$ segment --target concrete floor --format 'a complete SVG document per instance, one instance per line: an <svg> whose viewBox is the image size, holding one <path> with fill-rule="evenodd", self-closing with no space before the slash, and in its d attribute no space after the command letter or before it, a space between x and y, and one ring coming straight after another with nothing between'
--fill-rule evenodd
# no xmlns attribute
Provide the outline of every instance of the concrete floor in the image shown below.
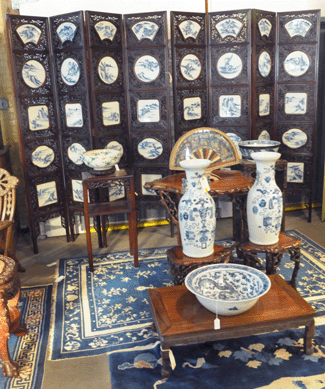
<svg viewBox="0 0 325 389"><path fill-rule="evenodd" d="M74 242L67 243L65 237L55 237L38 241L39 254L34 255L29 234L24 234L19 237L16 254L22 265L26 268L26 273L20 273L22 286L34 286L51 284L55 282L55 266L45 266L63 258L69 258L81 256L87 256L87 248L85 234L79 235ZM65 389L87 389L91 388L110 389L110 379L108 355L101 355L93 357L72 359L60 361L45 361L45 370L42 389L56 389L61 387ZM286 212L286 230L295 229L301 232L320 245L325 246L325 222L321 222L321 208L313 209L312 223L307 223L307 210ZM139 228L138 233L139 248L172 246L177 244L176 237L171 238L169 225ZM92 237L94 255L120 251L129 250L128 235L128 230L118 230L109 232L108 238L109 247L104 249L96 248L97 239L94 233ZM216 239L232 238L232 218L218 220L217 225Z"/></svg>

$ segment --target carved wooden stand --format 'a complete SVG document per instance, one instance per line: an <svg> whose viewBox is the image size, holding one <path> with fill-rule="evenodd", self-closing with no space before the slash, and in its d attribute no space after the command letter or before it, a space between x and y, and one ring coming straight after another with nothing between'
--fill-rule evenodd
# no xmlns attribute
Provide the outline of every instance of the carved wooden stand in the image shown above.
<svg viewBox="0 0 325 389"><path fill-rule="evenodd" d="M3 375L9 377L19 377L19 367L17 362L10 359L8 348L8 339L11 333L15 334L17 336L24 336L27 332L25 323L20 323L20 312L17 307L18 301L20 294L20 282L17 270L17 265L13 259L0 255L0 337L0 353L2 361L2 367Z"/></svg>

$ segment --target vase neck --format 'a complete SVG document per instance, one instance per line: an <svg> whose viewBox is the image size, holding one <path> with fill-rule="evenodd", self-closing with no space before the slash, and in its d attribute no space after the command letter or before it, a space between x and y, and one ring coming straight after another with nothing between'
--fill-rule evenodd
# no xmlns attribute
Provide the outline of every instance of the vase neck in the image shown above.
<svg viewBox="0 0 325 389"><path fill-rule="evenodd" d="M203 176L204 176L205 172L205 168L186 168L185 170L186 174L187 186L187 190L195 190L202 187L200 181Z"/></svg>

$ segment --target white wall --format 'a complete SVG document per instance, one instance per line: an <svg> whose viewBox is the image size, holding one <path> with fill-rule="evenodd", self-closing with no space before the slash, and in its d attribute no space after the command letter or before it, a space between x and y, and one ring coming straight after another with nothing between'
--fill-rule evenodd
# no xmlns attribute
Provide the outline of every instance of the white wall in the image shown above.
<svg viewBox="0 0 325 389"><path fill-rule="evenodd" d="M96 11L123 14L164 11L177 11L200 12L205 12L205 0L108 0L42 0L34 1L28 0L29 2L20 5L20 15L45 16L50 16L83 10ZM215 12L219 11L252 8L276 12L280 12L304 10L321 9L321 16L325 17L325 0L289 0L285 1L281 0L228 0L224 1L216 0L208 0L208 8L209 12Z"/></svg>

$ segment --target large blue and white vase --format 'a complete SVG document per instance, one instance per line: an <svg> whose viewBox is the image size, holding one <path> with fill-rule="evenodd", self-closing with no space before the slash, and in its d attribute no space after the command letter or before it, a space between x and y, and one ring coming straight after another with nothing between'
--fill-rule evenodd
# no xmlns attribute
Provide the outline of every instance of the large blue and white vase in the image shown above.
<svg viewBox="0 0 325 389"><path fill-rule="evenodd" d="M271 245L278 242L281 227L283 212L283 195L275 180L275 164L282 154L275 152L255 152L250 155L256 163L256 178L254 184L248 192L247 201L247 217L249 240L253 243L259 245Z"/></svg>
<svg viewBox="0 0 325 389"><path fill-rule="evenodd" d="M180 161L180 166L186 171L186 180L184 180L184 193L179 203L178 214L179 226L183 250L184 254L189 257L200 258L208 256L212 254L214 250L214 244L216 224L215 209L215 202L208 192L204 190L200 179L204 177L205 169L210 165L211 161L206 159L189 159Z"/></svg>

